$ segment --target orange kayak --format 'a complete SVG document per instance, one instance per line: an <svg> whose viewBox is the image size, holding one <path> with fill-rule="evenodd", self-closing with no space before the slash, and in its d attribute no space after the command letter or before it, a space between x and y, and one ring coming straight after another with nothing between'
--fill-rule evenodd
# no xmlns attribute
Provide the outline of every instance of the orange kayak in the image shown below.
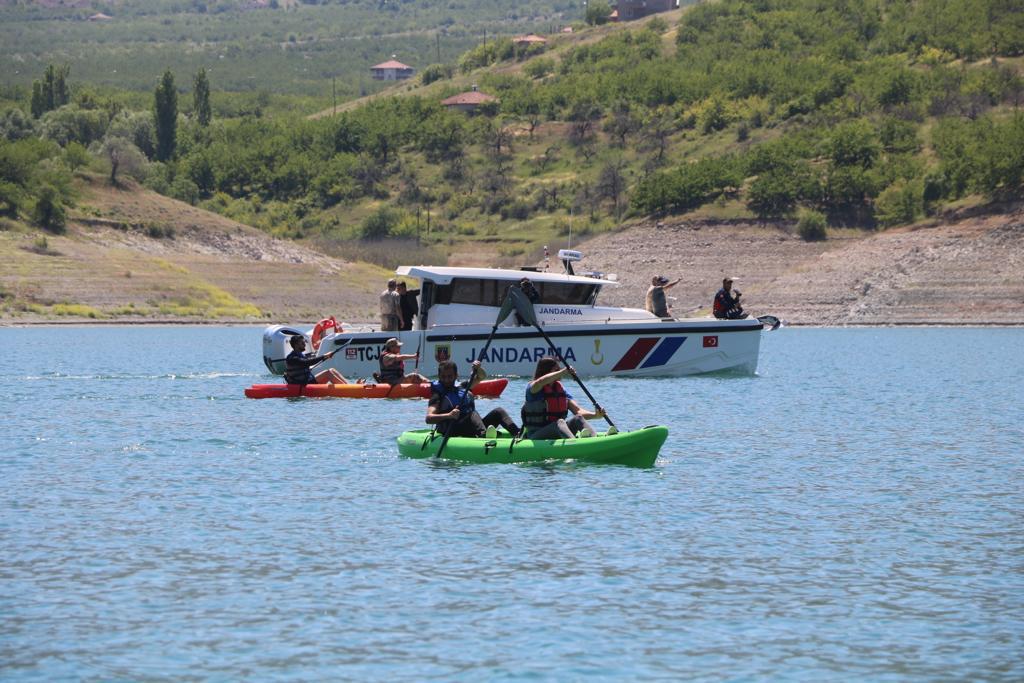
<svg viewBox="0 0 1024 683"><path fill-rule="evenodd" d="M430 384L401 384L393 386L385 384L314 384L300 385L278 384L255 384L245 390L245 397L252 398L330 397L357 398L430 398ZM505 378L479 381L472 392L477 396L494 398L500 396L509 381Z"/></svg>

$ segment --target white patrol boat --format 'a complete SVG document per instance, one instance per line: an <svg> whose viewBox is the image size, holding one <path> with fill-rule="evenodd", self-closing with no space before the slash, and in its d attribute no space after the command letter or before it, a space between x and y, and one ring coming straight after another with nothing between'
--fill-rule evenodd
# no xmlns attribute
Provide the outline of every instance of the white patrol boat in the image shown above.
<svg viewBox="0 0 1024 683"><path fill-rule="evenodd" d="M274 374L283 374L285 358L290 351L289 337L302 333L317 353L338 352L316 370L333 367L349 379L373 376L386 340L396 336L403 344L402 353L420 353L419 373L435 377L439 361L456 360L463 378L486 345L483 364L490 375L532 377L537 360L546 355L556 355L536 328L523 322L514 311L498 325L490 346L486 346L509 287L528 277L541 297L533 308L537 322L560 354L583 377L608 376L666 377L725 371L755 373L763 324L758 320L720 320L712 318L662 319L642 309L599 306L596 302L602 287L618 286L614 276L597 273L574 274L571 263L583 257L578 251L560 250L559 255L565 265L565 273L488 268L401 266L396 275L419 281L419 311L411 331L387 332L374 328L356 329L327 318L308 330L278 325L267 327L263 335L263 359ZM414 361L406 361L406 372L412 372Z"/></svg>

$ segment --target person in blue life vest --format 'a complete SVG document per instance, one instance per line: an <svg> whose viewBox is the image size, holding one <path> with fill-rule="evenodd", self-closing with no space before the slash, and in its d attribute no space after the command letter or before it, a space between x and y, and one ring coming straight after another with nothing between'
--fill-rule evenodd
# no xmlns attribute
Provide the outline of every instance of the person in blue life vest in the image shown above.
<svg viewBox="0 0 1024 683"><path fill-rule="evenodd" d="M582 409L565 389L560 380L573 374L571 366L560 367L559 361L552 357L543 357L538 361L533 379L529 384L526 391L526 400L522 408L522 419L529 439L573 439L578 435L590 437L596 434L592 426L587 422L587 418L605 417L605 410L591 411ZM574 415L569 420L565 419L570 412Z"/></svg>
<svg viewBox="0 0 1024 683"><path fill-rule="evenodd" d="M430 382L428 378L418 373L405 373L405 360L417 359L419 354L400 354L402 343L398 338L390 338L385 342L384 349L379 359L379 372L374 373L374 377L379 383L392 385L403 384L418 384Z"/></svg>
<svg viewBox="0 0 1024 683"><path fill-rule="evenodd" d="M722 319L744 319L748 317L748 314L744 312L740 303L741 293L737 290L733 290L732 286L735 278L731 277L727 277L723 279L723 286L716 294L713 306L713 314L715 318Z"/></svg>
<svg viewBox="0 0 1024 683"><path fill-rule="evenodd" d="M305 353L306 341L303 335L293 335L290 340L290 344L293 350L286 358L286 366L284 377L287 384L296 384L303 385L316 383L321 384L327 383L344 384L350 383L337 370L330 368L314 375L311 368L334 356L335 350L318 357L313 354Z"/></svg>
<svg viewBox="0 0 1024 683"><path fill-rule="evenodd" d="M440 430L450 436L473 437L494 436L499 425L512 435L517 436L520 430L505 410L499 407L492 410L483 417L476 411L472 387L486 376L479 360L473 363L472 383L466 381L457 386L458 372L455 361L448 360L438 363L438 380L431 382L431 396L427 407L426 423L440 425Z"/></svg>

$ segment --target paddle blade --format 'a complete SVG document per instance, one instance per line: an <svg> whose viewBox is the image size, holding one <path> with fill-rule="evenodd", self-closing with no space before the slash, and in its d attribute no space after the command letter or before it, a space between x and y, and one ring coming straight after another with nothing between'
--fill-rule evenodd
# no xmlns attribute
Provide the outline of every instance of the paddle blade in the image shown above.
<svg viewBox="0 0 1024 683"><path fill-rule="evenodd" d="M520 317L524 322L530 325L537 326L537 321L534 309L534 305L518 286L511 286L505 301L511 301Z"/></svg>
<svg viewBox="0 0 1024 683"><path fill-rule="evenodd" d="M495 322L495 328L508 317L515 306L513 291L518 291L518 287L512 286L508 290L500 308L498 316Z"/></svg>

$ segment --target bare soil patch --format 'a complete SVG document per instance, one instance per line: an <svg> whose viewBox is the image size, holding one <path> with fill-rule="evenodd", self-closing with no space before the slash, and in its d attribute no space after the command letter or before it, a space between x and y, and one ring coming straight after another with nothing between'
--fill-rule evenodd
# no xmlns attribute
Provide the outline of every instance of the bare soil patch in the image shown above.
<svg viewBox="0 0 1024 683"><path fill-rule="evenodd" d="M683 280L670 291L676 315L707 314L724 275L736 276L746 309L754 314L771 313L793 324L820 325L951 324L1024 324L1024 209L1015 206L1001 214L937 221L924 225L875 233L846 232L827 241L806 243L783 227L744 222L674 221L644 223L624 232L600 236L581 245L587 268L618 274L622 287L605 290L604 301L617 305L641 306L652 275L662 274Z"/></svg>

